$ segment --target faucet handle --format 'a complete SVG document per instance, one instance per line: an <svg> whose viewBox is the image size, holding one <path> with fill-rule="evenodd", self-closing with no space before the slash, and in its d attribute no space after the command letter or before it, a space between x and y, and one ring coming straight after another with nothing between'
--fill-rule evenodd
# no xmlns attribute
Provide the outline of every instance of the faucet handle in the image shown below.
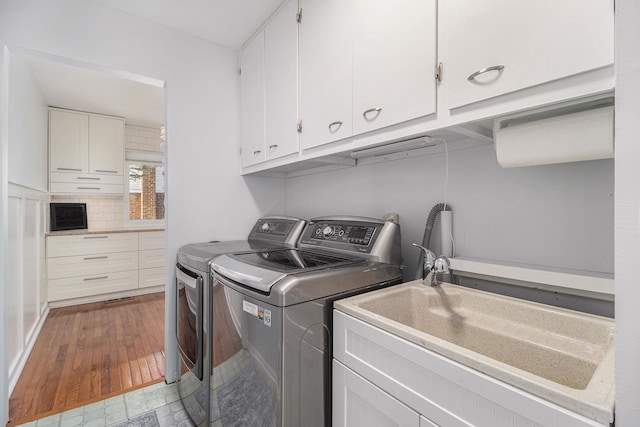
<svg viewBox="0 0 640 427"><path fill-rule="evenodd" d="M450 263L449 259L445 256L440 256L435 259L434 264L434 269L435 273L449 273Z"/></svg>
<svg viewBox="0 0 640 427"><path fill-rule="evenodd" d="M425 275L434 269L435 265L436 259L435 253L427 248L415 243L412 243L413 246L420 248L423 252L423 263L424 275Z"/></svg>

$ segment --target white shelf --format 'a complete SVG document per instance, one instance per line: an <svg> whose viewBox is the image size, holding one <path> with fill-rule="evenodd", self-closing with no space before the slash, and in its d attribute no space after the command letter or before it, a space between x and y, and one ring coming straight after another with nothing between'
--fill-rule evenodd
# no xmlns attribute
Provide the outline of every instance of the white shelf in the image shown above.
<svg viewBox="0 0 640 427"><path fill-rule="evenodd" d="M563 269L557 269L546 267L521 264L499 263L492 261L460 257L450 258L452 271L457 275L506 283L557 292L585 296L610 301L614 300L614 279L612 274Z"/></svg>

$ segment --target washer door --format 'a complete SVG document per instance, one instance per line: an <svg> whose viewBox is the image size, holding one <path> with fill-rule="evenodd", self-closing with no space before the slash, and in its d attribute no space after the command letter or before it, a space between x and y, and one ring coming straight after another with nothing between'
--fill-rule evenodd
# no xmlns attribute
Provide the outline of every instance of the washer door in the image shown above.
<svg viewBox="0 0 640 427"><path fill-rule="evenodd" d="M176 273L178 300L177 340L179 349L183 360L188 369L201 381L203 380L203 279L201 275L187 269L178 263L176 266Z"/></svg>

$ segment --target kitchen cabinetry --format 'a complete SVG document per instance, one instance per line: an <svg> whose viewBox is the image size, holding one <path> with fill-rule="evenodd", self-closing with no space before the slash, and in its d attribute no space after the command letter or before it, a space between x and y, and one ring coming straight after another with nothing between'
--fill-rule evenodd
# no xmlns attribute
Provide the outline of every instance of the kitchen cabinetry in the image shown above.
<svg viewBox="0 0 640 427"><path fill-rule="evenodd" d="M298 10L296 1L290 0L240 53L241 74L240 82L242 160L243 167L298 152L298 135L297 131L298 111L298 31L296 17Z"/></svg>
<svg viewBox="0 0 640 427"><path fill-rule="evenodd" d="M302 0L303 19L300 28L300 52L301 117L303 124L300 147L307 149L419 117L435 113L436 106L434 68L436 61L436 1L404 0L397 2L357 0L339 1Z"/></svg>
<svg viewBox="0 0 640 427"><path fill-rule="evenodd" d="M65 305L71 303L78 303L108 299L142 293L139 289L156 287L164 284L164 231L155 232L131 232L88 234L56 235L47 237L48 302Z"/></svg>
<svg viewBox="0 0 640 427"><path fill-rule="evenodd" d="M399 412L407 412L400 405L404 405L421 417L419 425L462 426L476 425L480 426L511 427L523 425L542 425L550 427L601 427L605 425L495 379L334 309L333 364L334 395L333 406L333 418L335 426L352 426L342 421L363 411L377 411L384 414L391 407L396 407ZM366 408L365 400L375 396L380 397L382 404L376 403L375 408ZM375 417L379 425L397 425L398 423L381 423L381 415ZM414 417L403 426L417 425Z"/></svg>
<svg viewBox="0 0 640 427"><path fill-rule="evenodd" d="M124 120L119 118L52 108L49 115L50 192L54 194L122 194L124 186Z"/></svg>
<svg viewBox="0 0 640 427"><path fill-rule="evenodd" d="M614 56L614 2L610 0L575 0L559 2L546 0L532 2L505 0L492 0L484 3L471 0L444 1L445 21L441 28L446 40L446 73L448 108L455 108L501 95L613 64Z"/></svg>

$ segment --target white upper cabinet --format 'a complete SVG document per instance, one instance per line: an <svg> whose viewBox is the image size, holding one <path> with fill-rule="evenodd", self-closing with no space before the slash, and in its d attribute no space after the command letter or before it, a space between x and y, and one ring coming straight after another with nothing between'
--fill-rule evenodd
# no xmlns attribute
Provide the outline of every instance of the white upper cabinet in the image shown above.
<svg viewBox="0 0 640 427"><path fill-rule="evenodd" d="M265 125L264 56L264 32L260 32L255 37L243 50L240 54L240 64L241 68L240 85L241 127L242 161L243 168L266 160L266 152L264 148Z"/></svg>
<svg viewBox="0 0 640 427"><path fill-rule="evenodd" d="M436 0L355 0L354 14L353 59L353 131L354 135L435 113L436 109L436 84L434 76L434 67L436 63Z"/></svg>
<svg viewBox="0 0 640 427"><path fill-rule="evenodd" d="M50 157L50 172L67 172L84 173L88 172L89 167L88 146L88 130L89 122L87 114L57 110L50 110L49 129Z"/></svg>
<svg viewBox="0 0 640 427"><path fill-rule="evenodd" d="M612 0L566 0L562 1L546 0L531 1L519 0L494 0L481 2L473 0L448 0L443 3L446 21L442 28L445 32L446 46L445 80L448 86L448 108L454 108L613 64L614 58L614 4Z"/></svg>
<svg viewBox="0 0 640 427"><path fill-rule="evenodd" d="M246 167L268 160L298 152L298 25L296 19L298 8L297 1L290 0L274 17L251 41L240 53L241 74L240 79L242 166Z"/></svg>
<svg viewBox="0 0 640 427"><path fill-rule="evenodd" d="M49 114L49 148L50 174L49 191L54 194L122 194L124 186L124 119L74 111L50 108Z"/></svg>
<svg viewBox="0 0 640 427"><path fill-rule="evenodd" d="M265 147L268 159L280 157L298 152L298 134L297 130L298 114L298 25L296 18L298 11L297 1L290 0L266 26L264 32L265 53L264 58L265 88Z"/></svg>
<svg viewBox="0 0 640 427"><path fill-rule="evenodd" d="M89 118L89 173L122 175L124 167L124 122L120 119L90 115Z"/></svg>
<svg viewBox="0 0 640 427"><path fill-rule="evenodd" d="M301 149L307 149L352 136L352 60L353 0L300 0L302 19L300 30L300 117L302 121L302 133L300 137Z"/></svg>

